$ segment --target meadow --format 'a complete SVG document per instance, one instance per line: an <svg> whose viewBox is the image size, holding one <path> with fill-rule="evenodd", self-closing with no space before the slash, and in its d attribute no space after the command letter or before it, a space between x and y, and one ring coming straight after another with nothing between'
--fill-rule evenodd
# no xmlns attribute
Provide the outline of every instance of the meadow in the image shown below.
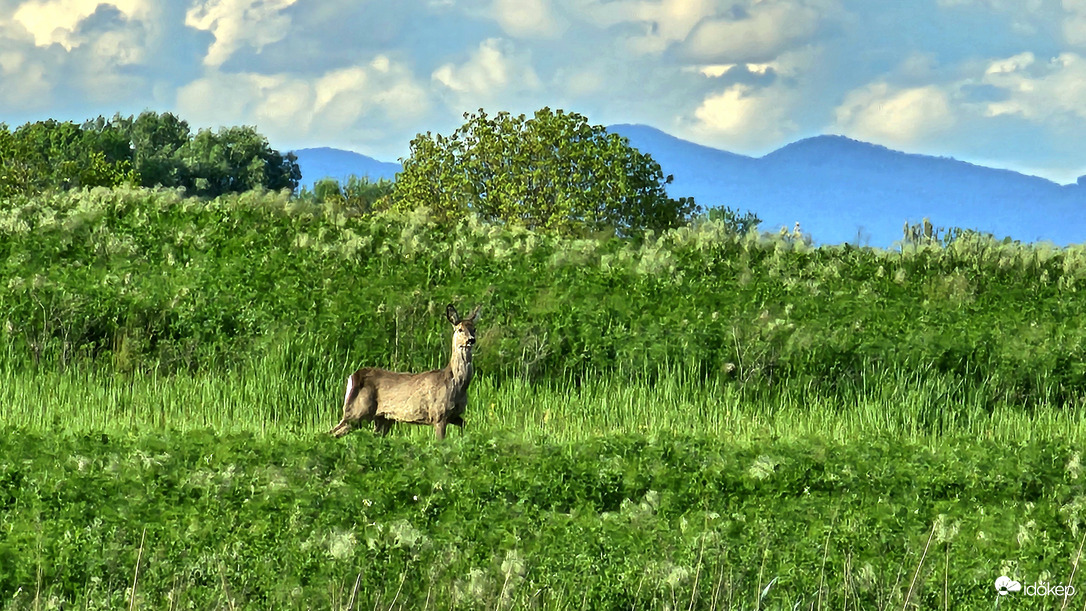
<svg viewBox="0 0 1086 611"><path fill-rule="evenodd" d="M736 235L710 221L633 241L608 237L563 238L465 220L450 228L420 213L367 216L279 193L255 192L200 201L172 190L99 189L8 200L0 214L0 608L522 608L885 609L898 608L1086 608L1086 590L1067 596L997 595L998 576L1054 587L1077 584L1086 523L1083 297L1084 249L1021 244L973 234L886 250L843 246L815 248L793 233ZM385 439L362 430L336 442L324 434L339 419L344 377L360 365L425 370L448 359L449 328L442 315L448 302L483 307L466 429L437 445L429 428L399 426Z"/></svg>

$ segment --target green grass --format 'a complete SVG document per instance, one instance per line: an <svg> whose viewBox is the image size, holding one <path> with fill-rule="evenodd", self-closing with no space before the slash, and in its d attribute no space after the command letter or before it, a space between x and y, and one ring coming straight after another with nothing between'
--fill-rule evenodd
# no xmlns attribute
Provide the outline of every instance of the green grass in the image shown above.
<svg viewBox="0 0 1086 611"><path fill-rule="evenodd" d="M1086 516L1081 460L1086 424L1082 401L1022 406L977 381L935 371L871 370L833 383L785 379L769 385L675 367L663 374L606 374L539 382L478 372L470 390L466 433L437 444L430 428L401 425L383 440L367 429L335 441L325 433L339 418L348 358L307 357L290 341L244 367L174 374L116 372L110 363L59 366L0 363L0 610L107 609L349 608L409 609L832 609L991 608L995 576L1065 585L1077 569ZM1013 608L1050 608L1051 599L1018 597Z"/></svg>
<svg viewBox="0 0 1086 611"><path fill-rule="evenodd" d="M357 585L356 609L682 609L827 609L990 608L995 602L994 579L1003 573L1028 583L1081 583L1078 552L1086 519L1081 450L1059 440L1009 445L981 440L944 441L937 450L892 439L839 444L771 441L745 448L720 440L669 434L605 436L571 443L528 444L512 436L455 437L442 444L399 438L264 438L251 434L40 435L4 429L0 449L0 609L88 608L197 609L251 608L345 609ZM1053 609L1052 600L1017 597L1006 608Z"/></svg>
<svg viewBox="0 0 1086 611"><path fill-rule="evenodd" d="M772 387L717 377L707 378L679 370L663 376L589 376L581 382L559 381L532 383L516 378L496 379L480 371L471 387L466 418L468 436L512 435L531 443L574 442L604 435L668 433L709 437L747 446L765 440L817 439L838 444L868 438L892 438L911 443L935 443L946 437L985 439L1009 443L1046 439L1086 442L1086 409L1081 401L1059 406L1043 405L1026 408L988 394L983 387L934 372L873 371L834 385L785 381ZM321 435L339 420L345 374L329 362L325 371L285 372L280 359L274 355L248 369L166 376L155 374L113 374L102 369L74 368L63 372L52 370L0 369L0 424L37 432L148 432L201 430L289 437ZM404 425L394 429L397 434L422 439L432 434L431 429Z"/></svg>
<svg viewBox="0 0 1086 611"><path fill-rule="evenodd" d="M260 370L276 359L320 382L362 362L413 370L438 365L448 352L444 306L483 307L477 358L479 369L502 380L519 377L555 384L588 380L598 372L733 371L741 380L769 386L814 383L834 397L837 379L860 385L867 370L887 370L954 381L960 377L998 401L1034 407L1074 403L1086 385L1086 299L1086 248L1018 244L970 235L946 245L907 245L898 251L839 246L812 249L799 240L753 234L738 237L716 222L681 228L644 239L565 239L524 229L490 225L470 217L452 227L423 212L356 217L282 194L254 192L207 201L172 190L96 189L0 202L0 357L13 362L110 363L119 371L183 371Z"/></svg>
<svg viewBox="0 0 1086 611"><path fill-rule="evenodd" d="M14 201L0 207L0 480L0 609L85 608L345 608L358 579L357 608L610 608L813 609L992 608L995 576L1063 583L1078 566L1086 516L1081 449L1086 446L1085 249L1016 244L979 237L889 251L840 247L811 249L799 241L755 235L736 236L711 223L637 240L568 240L466 220L451 228L422 213L355 219L278 194L256 193L205 201L162 190L95 190ZM465 433L436 444L429 428L399 426L384 440L365 430L335 441L325 434L339 419L345 376L362 364L412 371L441 365L447 356L448 326L441 314L448 302L484 309ZM1005 608L1052 608L1018 596Z"/></svg>

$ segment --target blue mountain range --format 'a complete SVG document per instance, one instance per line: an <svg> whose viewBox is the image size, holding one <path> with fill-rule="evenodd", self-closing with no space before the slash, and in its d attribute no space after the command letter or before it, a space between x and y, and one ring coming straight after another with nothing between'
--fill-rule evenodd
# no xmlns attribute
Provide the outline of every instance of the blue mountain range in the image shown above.
<svg viewBox="0 0 1086 611"><path fill-rule="evenodd" d="M1061 245L1086 242L1086 178L1073 185L1060 185L1052 181L1007 170L988 168L949 158L910 154L840 136L817 136L792 143L761 157L750 157L692 143L645 125L614 125L606 128L627 138L633 146L651 155L674 180L667 188L671 197L691 196L703 207L727 206L740 211L751 210L762 219L761 230L772 231L783 225L790 229L797 223L820 244L844 243L888 247L903 237L903 226L929 218L935 227L972 229L1027 242L1048 241ZM325 175L343 180L351 175L393 179L401 164L381 162L350 151L324 148L295 150L306 185Z"/></svg>
<svg viewBox="0 0 1086 611"><path fill-rule="evenodd" d="M344 183L351 175L363 178L367 178L375 182L382 179L393 180L397 172L401 171L402 164L394 162L383 162L359 153L335 148L322 147L301 149L292 151L297 157L302 176L300 187L311 189L315 182L323 178L332 178Z"/></svg>

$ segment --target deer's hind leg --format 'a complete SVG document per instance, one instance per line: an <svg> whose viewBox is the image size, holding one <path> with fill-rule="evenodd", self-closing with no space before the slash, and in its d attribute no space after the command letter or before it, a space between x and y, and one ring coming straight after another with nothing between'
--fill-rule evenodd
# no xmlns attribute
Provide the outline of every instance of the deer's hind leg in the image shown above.
<svg viewBox="0 0 1086 611"><path fill-rule="evenodd" d="M374 420L377 409L376 393L373 387L365 383L365 376L360 372L356 372L348 377L343 406L343 416L340 422L328 432L336 437L342 437L348 433L362 420Z"/></svg>

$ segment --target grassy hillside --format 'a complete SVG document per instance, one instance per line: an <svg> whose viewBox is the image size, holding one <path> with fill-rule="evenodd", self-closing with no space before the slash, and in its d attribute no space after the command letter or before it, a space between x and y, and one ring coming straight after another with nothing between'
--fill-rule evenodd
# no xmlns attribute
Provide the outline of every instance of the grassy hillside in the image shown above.
<svg viewBox="0 0 1086 611"><path fill-rule="evenodd" d="M1082 468L1085 250L1005 243L979 237L895 250L810 248L800 236L734 236L711 222L638 241L564 239L466 221L451 228L419 214L357 218L278 193L251 193L205 201L164 190L93 190L5 202L0 208L0 513L0 609L83 608L288 608L745 609L1060 608L1060 597L995 594L997 576L1051 586L1080 583L1086 501ZM323 434L339 419L344 377L362 364L416 370L445 364L450 332L442 312L448 303L483 309L465 430L437 445L430 429L401 427L385 439L364 430L337 441ZM1080 607L1086 586L1079 586L1070 608Z"/></svg>
<svg viewBox="0 0 1086 611"><path fill-rule="evenodd" d="M990 394L989 399L1033 405L1076 402L1084 385L1086 251L970 237L941 246L906 246L903 252L845 247L812 249L793 237L732 236L712 222L635 242L615 240L562 240L522 230L481 225L470 219L451 229L419 215L354 218L277 193L249 193L206 201L187 199L172 191L90 190L8 203L0 218L0 322L7 368L33 362L52 370L88 362L107 363L116 371L195 371L242 366L289 342L285 368L303 373L351 368L362 362L404 369L437 366L445 360L447 326L441 314L447 302L484 306L477 366L489 376L579 381L592 372L645 373L682 368L708 379L723 376L754 383L806 380L821 384L858 383L865 371L903 369L951 375Z"/></svg>

